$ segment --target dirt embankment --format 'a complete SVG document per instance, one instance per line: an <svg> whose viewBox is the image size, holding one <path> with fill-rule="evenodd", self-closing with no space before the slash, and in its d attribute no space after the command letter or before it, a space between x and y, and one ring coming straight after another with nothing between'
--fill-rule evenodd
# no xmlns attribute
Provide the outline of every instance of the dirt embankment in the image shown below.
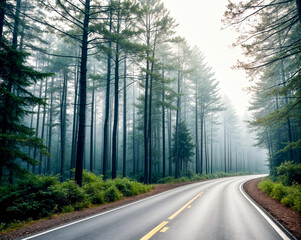
<svg viewBox="0 0 301 240"><path fill-rule="evenodd" d="M244 185L244 189L249 196L256 202L260 205L268 212L283 226L289 231L291 232L294 237L301 240L301 214L294 210L290 208L285 206L275 199L274 199L263 192L257 187L261 179L256 179L246 182Z"/></svg>

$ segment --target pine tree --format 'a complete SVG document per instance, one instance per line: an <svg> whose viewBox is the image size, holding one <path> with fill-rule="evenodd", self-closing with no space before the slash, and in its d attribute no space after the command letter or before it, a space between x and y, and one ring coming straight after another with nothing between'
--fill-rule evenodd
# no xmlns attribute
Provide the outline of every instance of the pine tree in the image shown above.
<svg viewBox="0 0 301 240"><path fill-rule="evenodd" d="M173 154L173 158L174 160L178 159L179 164L183 168L178 170L187 170L187 165L191 160L191 158L194 154L193 148L195 147L192 141L192 137L187 125L184 121L180 121L178 125L177 136L176 135L176 129L174 130L173 139L173 149L172 147ZM185 169L183 167L183 165L185 165Z"/></svg>
<svg viewBox="0 0 301 240"><path fill-rule="evenodd" d="M41 149L45 148L43 147L42 140L34 136L34 130L25 126L22 122L24 116L30 113L29 109L31 106L45 104L43 99L36 97L27 90L26 88L39 80L49 76L50 74L41 73L26 65L26 58L28 54L18 51L14 47L10 47L4 39L0 43L0 97L0 145L0 183L4 173L6 170L10 171L10 174L23 172L22 167L18 164L18 160L20 159L31 164L39 164L29 157L26 153L22 151L22 146L35 146ZM12 177L10 177L10 182L12 181Z"/></svg>

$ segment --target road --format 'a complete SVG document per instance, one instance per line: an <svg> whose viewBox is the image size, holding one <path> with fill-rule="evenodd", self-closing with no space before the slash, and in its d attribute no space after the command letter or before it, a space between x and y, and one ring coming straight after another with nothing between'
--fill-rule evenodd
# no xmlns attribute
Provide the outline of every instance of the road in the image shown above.
<svg viewBox="0 0 301 240"><path fill-rule="evenodd" d="M225 239L238 240L255 239L266 240L289 239L282 231L273 226L270 220L261 214L244 195L240 188L242 183L246 181L260 176L241 176L236 177L217 179L183 186L106 212L50 230L35 235L24 239L55 239L62 240L75 239L88 240L92 239L105 240L145 240L150 239L154 240L159 239L170 240Z"/></svg>

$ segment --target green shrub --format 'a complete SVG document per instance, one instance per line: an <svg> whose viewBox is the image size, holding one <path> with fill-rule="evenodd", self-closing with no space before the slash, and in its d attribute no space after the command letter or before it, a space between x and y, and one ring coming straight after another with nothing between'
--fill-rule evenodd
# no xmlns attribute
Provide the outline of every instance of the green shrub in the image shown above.
<svg viewBox="0 0 301 240"><path fill-rule="evenodd" d="M84 200L86 197L87 199L87 194L85 194L84 189L79 187L73 180L72 180L65 182L61 183L61 187L66 191L67 197L67 204L63 204L66 205L73 205Z"/></svg>
<svg viewBox="0 0 301 240"><path fill-rule="evenodd" d="M182 177L178 179L177 178L177 182L188 182L191 180L187 177Z"/></svg>
<svg viewBox="0 0 301 240"><path fill-rule="evenodd" d="M81 202L76 202L78 203L74 204L74 208L75 210L79 210L90 207L91 205L91 201L90 203L89 199L85 199Z"/></svg>
<svg viewBox="0 0 301 240"><path fill-rule="evenodd" d="M287 191L284 185L280 183L275 183L271 193L271 196L276 199L280 201L281 201L281 199L285 197L287 193Z"/></svg>
<svg viewBox="0 0 301 240"><path fill-rule="evenodd" d="M270 179L264 178L261 182L260 181L258 185L259 189L260 189L267 194L270 195L273 189L273 183Z"/></svg>
<svg viewBox="0 0 301 240"><path fill-rule="evenodd" d="M172 176L168 176L164 178L159 180L158 183L163 184L174 183L175 182L175 178Z"/></svg>
<svg viewBox="0 0 301 240"><path fill-rule="evenodd" d="M123 197L122 193L114 186L113 186L109 187L109 188L105 190L104 194L104 198L106 202L113 202L119 200Z"/></svg>
<svg viewBox="0 0 301 240"><path fill-rule="evenodd" d="M91 183L102 182L103 180L103 179L102 175L100 175L98 176L93 173L92 173L88 171L84 170L83 173L83 185Z"/></svg>
<svg viewBox="0 0 301 240"><path fill-rule="evenodd" d="M117 189L125 196L127 197L130 196L136 195L134 191L133 187L131 183L128 178L118 179L118 178L114 180L114 184Z"/></svg>
<svg viewBox="0 0 301 240"><path fill-rule="evenodd" d="M53 198L55 196L51 190L51 186L59 183L57 177L49 176L40 176L30 175L21 181L19 181L15 184L0 188L0 210L1 220L4 222L10 222L16 220L26 220L30 217L34 219L43 217L48 215L57 209L57 204Z"/></svg>
<svg viewBox="0 0 301 240"><path fill-rule="evenodd" d="M18 181L16 184L0 187L0 228L2 229L12 225L14 223L31 219L35 220L59 212L69 212L75 210L79 210L88 207L92 204L98 204L115 201L120 199L124 196L131 196L146 192L154 187L150 185L144 185L135 181L132 181L128 178L103 181L102 176L97 176L90 172L84 171L83 176L83 187L79 187L74 181L67 181L62 183L58 181L58 176L46 176L29 174L23 179Z"/></svg>
<svg viewBox="0 0 301 240"><path fill-rule="evenodd" d="M294 164L293 161L288 161L283 163L278 167L277 168L278 180L282 182L285 185L291 185L294 183L301 184L301 164Z"/></svg>
<svg viewBox="0 0 301 240"><path fill-rule="evenodd" d="M286 205L298 211L299 212L301 212L301 185L295 184L291 186L285 186L281 183L277 182L273 182L269 179L265 178L259 183L258 187L272 197L280 201L281 203Z"/></svg>
<svg viewBox="0 0 301 240"><path fill-rule="evenodd" d="M74 207L70 205L62 207L62 212L66 213L74 211Z"/></svg>
<svg viewBox="0 0 301 240"><path fill-rule="evenodd" d="M99 191L97 192L90 197L90 201L94 204L101 204L105 202L105 193L103 191Z"/></svg>

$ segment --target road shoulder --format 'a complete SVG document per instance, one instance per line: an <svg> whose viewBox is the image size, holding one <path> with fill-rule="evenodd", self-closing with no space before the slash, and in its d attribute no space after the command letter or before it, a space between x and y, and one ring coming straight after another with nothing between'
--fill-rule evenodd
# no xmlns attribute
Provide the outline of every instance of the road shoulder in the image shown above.
<svg viewBox="0 0 301 240"><path fill-rule="evenodd" d="M294 210L282 204L278 201L272 198L260 190L257 186L261 179L255 179L249 181L244 184L244 189L247 194L256 202L260 205L268 212L282 225L296 237L296 239L301 239L301 214Z"/></svg>

